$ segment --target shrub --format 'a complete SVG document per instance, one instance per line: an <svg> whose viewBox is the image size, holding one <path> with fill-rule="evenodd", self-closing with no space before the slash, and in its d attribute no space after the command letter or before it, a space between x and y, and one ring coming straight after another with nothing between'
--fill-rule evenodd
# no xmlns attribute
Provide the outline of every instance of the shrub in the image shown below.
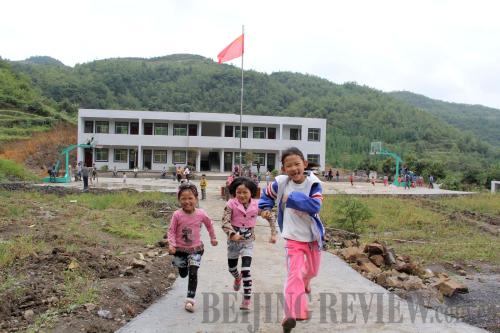
<svg viewBox="0 0 500 333"><path fill-rule="evenodd" d="M372 215L367 205L357 199L352 197L348 197L347 199L339 202L339 216L336 220L342 229L355 233L360 233L365 226L363 223L367 221Z"/></svg>

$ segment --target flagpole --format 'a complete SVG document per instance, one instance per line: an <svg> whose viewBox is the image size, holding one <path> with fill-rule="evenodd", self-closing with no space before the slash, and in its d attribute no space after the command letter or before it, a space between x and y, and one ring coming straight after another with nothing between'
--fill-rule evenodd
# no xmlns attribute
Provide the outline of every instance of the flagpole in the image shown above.
<svg viewBox="0 0 500 333"><path fill-rule="evenodd" d="M243 175L242 174L242 136L243 130L242 125L243 103L244 81L244 72L243 68L244 60L244 41L243 44L241 60L241 87L240 108L240 125L239 156L239 176ZM244 25L242 25L242 36L244 36Z"/></svg>

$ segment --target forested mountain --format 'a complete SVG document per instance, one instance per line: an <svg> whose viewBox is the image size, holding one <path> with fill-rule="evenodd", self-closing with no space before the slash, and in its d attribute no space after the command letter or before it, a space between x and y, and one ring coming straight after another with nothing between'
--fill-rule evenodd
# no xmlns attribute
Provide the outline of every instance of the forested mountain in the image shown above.
<svg viewBox="0 0 500 333"><path fill-rule="evenodd" d="M28 75L18 72L12 70L10 63L0 59L0 143L29 137L33 132L47 130L54 124L60 120L69 122L74 121L74 117L62 111L66 111L64 103L59 104L49 97L45 97L39 89L33 85L31 79ZM75 106L72 106L72 113L76 110Z"/></svg>
<svg viewBox="0 0 500 333"><path fill-rule="evenodd" d="M383 170L385 162L378 157L368 158L370 141L382 141L387 148L400 154L409 161L419 161L419 166L414 167L423 173L430 172L431 168L462 172L465 165L474 170L486 170L495 158L500 158L499 148L483 141L473 134L463 134L461 130L437 116L377 90L352 83L336 84L314 76L287 72L280 72L269 75L253 71L245 71L244 114L314 117L327 118L327 162L334 166L350 168L367 167ZM228 65L220 65L209 59L195 55L180 54L150 59L128 58L100 60L77 65L73 68L59 65L56 61L46 61L41 64L33 61L10 62L14 71L30 77L32 84L57 105L77 106L85 108L156 110L187 112L214 112L239 113L241 69Z"/></svg>
<svg viewBox="0 0 500 333"><path fill-rule="evenodd" d="M403 100L409 104L427 111L435 115L439 118L449 123L462 130L470 131L480 138L498 147L500 146L500 110L479 105L472 105L456 103L451 103L433 99L420 95L405 91L390 92L390 96Z"/></svg>

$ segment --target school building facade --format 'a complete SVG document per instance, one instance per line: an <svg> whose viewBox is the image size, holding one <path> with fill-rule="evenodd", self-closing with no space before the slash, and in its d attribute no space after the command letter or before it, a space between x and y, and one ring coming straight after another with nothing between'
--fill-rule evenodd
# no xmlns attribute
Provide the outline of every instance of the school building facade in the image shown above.
<svg viewBox="0 0 500 333"><path fill-rule="evenodd" d="M239 163L240 129L240 116L235 114L216 113L144 111L79 109L78 116L78 144L85 144L92 141L95 146L91 148L78 148L77 158L88 166L95 164L98 169L106 165L111 171L115 166L119 170L130 170L136 167L140 170L161 170L176 165L184 166L188 164L195 167L196 171L230 172ZM326 136L326 119L314 118L284 117L242 115L242 164L247 164L247 157L253 158L252 169L256 170L257 163L261 164L261 172L281 167L281 151L292 146L298 147L309 161L319 164L322 170L325 166Z"/></svg>

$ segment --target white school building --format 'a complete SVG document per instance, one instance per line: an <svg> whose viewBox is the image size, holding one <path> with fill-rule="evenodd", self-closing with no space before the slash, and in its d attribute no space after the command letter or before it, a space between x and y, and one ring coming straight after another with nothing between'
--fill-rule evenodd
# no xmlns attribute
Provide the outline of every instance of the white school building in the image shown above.
<svg viewBox="0 0 500 333"><path fill-rule="evenodd" d="M90 167L94 162L98 169L106 165L110 169L129 170L137 167L140 170L161 170L176 165L184 166L188 164L194 166L197 171L229 172L239 163L240 131L240 116L236 114L215 113L144 111L79 109L78 118L78 144L85 144L91 141L96 145L92 148L78 148L77 159ZM319 164L321 169L325 169L326 133L326 119L310 118L242 115L242 164L247 164L246 157L252 155L254 171L259 162L261 172L281 168L281 151L293 146L298 147L309 161Z"/></svg>

